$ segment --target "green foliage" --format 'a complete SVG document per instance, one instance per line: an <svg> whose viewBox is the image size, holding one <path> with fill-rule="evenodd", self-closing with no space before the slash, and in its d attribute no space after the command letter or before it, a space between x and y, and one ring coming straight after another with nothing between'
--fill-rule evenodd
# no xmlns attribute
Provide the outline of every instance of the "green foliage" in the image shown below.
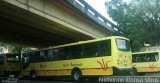
<svg viewBox="0 0 160 83"><path fill-rule="evenodd" d="M137 51L142 47L144 43L148 43L152 45L159 43L160 35L159 37L160 31L160 0L131 0L131 1L126 3L121 0L112 0L110 1L105 3L105 5L108 11L107 11L112 19L116 22L117 22L117 25L125 32L125 36L129 38L131 41L132 51Z"/></svg>
<svg viewBox="0 0 160 83"><path fill-rule="evenodd" d="M29 47L18 45L5 43L4 42L0 42L0 53L5 53L3 52L7 49L9 52L10 53L19 53L24 52L32 49Z"/></svg>

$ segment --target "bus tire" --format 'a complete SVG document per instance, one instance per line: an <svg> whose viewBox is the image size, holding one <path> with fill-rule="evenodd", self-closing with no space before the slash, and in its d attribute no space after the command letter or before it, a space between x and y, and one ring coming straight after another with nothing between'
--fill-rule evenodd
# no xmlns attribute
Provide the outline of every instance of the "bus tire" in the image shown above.
<svg viewBox="0 0 160 83"><path fill-rule="evenodd" d="M137 69L136 68L132 68L131 73L129 73L133 76L137 75Z"/></svg>
<svg viewBox="0 0 160 83"><path fill-rule="evenodd" d="M30 74L30 76L31 80L35 80L36 78L36 72L35 71L31 71Z"/></svg>
<svg viewBox="0 0 160 83"><path fill-rule="evenodd" d="M72 71L71 76L74 81L80 81L82 78L82 74L80 70L78 69L76 69Z"/></svg>

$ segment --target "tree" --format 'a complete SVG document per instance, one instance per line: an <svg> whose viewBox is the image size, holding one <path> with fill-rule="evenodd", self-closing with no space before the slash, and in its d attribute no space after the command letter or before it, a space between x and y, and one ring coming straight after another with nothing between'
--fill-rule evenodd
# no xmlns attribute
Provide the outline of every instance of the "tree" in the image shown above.
<svg viewBox="0 0 160 83"><path fill-rule="evenodd" d="M5 49L9 51L11 53L19 53L30 50L32 49L29 47L24 46L20 45L10 44L4 42L0 42L0 53L4 53Z"/></svg>
<svg viewBox="0 0 160 83"><path fill-rule="evenodd" d="M160 34L160 1L158 0L131 0L131 1L126 3L121 0L112 0L110 1L105 3L105 5L108 11L107 11L112 19L116 22L117 22L117 26L119 26L125 32L125 36L129 38L131 41L131 46L133 51L137 51L142 47L144 42L146 43L150 43L152 45L156 45L154 44L159 43L160 36L157 34Z"/></svg>

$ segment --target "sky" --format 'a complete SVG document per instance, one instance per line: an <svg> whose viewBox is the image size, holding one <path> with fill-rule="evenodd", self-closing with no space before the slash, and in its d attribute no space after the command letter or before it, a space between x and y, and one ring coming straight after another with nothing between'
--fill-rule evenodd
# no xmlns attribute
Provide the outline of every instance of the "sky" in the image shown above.
<svg viewBox="0 0 160 83"><path fill-rule="evenodd" d="M109 17L108 12L107 14L107 10L104 4L106 4L104 3L111 0L84 0L89 4L102 15L112 22L115 23L112 19L113 18ZM125 2L130 1L128 0L122 0Z"/></svg>
<svg viewBox="0 0 160 83"><path fill-rule="evenodd" d="M89 4L101 14L107 18L108 19L109 18L109 14L108 16L107 11L104 4L105 4L106 1L110 1L108 0L84 0ZM109 19L110 21L111 19L112 18Z"/></svg>

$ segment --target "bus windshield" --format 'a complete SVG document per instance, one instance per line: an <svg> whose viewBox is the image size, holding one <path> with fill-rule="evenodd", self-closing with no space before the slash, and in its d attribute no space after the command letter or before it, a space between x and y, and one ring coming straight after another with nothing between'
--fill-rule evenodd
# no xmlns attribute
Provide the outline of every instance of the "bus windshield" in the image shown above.
<svg viewBox="0 0 160 83"><path fill-rule="evenodd" d="M130 42L128 40L117 38L116 41L118 49L122 51L130 51Z"/></svg>

